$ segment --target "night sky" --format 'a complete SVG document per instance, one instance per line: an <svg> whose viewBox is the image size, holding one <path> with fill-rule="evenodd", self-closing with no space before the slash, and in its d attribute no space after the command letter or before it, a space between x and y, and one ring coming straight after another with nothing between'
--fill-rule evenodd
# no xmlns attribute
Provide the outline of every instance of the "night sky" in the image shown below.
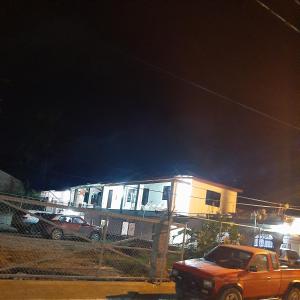
<svg viewBox="0 0 300 300"><path fill-rule="evenodd" d="M1 132L0 155L0 168L25 182L34 189L58 189L77 184L162 177L178 174L191 174L244 189L244 195L300 204L300 132L234 105L158 70L156 66L295 125L300 127L300 36L252 0L170 1L130 0L124 1L10 1L0 9L0 128ZM300 27L300 6L293 0L263 0L269 5L296 26Z"/></svg>

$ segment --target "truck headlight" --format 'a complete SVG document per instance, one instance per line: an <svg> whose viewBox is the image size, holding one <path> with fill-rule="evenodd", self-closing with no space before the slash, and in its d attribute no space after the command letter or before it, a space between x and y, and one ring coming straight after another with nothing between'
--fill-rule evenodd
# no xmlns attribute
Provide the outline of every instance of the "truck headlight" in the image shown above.
<svg viewBox="0 0 300 300"><path fill-rule="evenodd" d="M214 284L215 283L211 280L203 280L203 287L207 289L209 289L213 288Z"/></svg>

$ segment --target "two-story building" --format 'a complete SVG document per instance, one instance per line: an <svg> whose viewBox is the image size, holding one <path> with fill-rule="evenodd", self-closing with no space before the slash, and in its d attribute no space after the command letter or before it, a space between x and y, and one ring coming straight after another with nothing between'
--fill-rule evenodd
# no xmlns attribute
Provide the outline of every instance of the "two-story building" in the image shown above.
<svg viewBox="0 0 300 300"><path fill-rule="evenodd" d="M236 212L236 207L237 195L241 190L203 179L191 176L177 176L170 178L118 183L103 184L102 197L98 204L102 209L106 209L118 211L127 211L144 212L148 214L160 212L170 211L176 214L183 215L196 215L219 214L231 214Z"/></svg>
<svg viewBox="0 0 300 300"><path fill-rule="evenodd" d="M66 191L62 192L53 191L43 192L44 197L47 195L49 201L67 205L71 207L86 207L95 209L86 214L85 218L91 223L99 225L102 222L101 217L97 217L96 211L100 209L123 214L140 216L145 217L159 217L163 214L168 213L179 216L203 216L219 214L232 214L236 213L237 194L242 190L197 177L180 175L175 177L136 181L113 183L106 183L90 184L73 187ZM131 224L123 220L111 220L109 232L118 235L134 235L140 227L144 236L146 228L137 224ZM152 228L148 228L148 234L152 234Z"/></svg>

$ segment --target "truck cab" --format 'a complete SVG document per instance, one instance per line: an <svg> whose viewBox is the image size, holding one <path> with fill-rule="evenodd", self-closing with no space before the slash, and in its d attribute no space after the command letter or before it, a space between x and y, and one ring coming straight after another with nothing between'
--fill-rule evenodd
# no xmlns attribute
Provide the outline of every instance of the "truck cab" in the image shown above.
<svg viewBox="0 0 300 300"><path fill-rule="evenodd" d="M271 251L252 247L231 245L220 245L201 258L193 259L174 263L170 277L176 284L176 292L177 298L186 299L190 296L197 297L201 299L218 300L266 299L284 297L288 300L300 300L300 270L296 269L280 268L279 260L276 253Z"/></svg>

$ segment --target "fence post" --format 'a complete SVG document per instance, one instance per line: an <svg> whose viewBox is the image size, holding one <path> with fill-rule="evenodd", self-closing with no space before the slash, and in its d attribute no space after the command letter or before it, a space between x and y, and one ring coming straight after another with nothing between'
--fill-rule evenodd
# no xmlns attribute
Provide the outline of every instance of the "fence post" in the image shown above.
<svg viewBox="0 0 300 300"><path fill-rule="evenodd" d="M150 259L150 271L149 276L151 281L155 281L158 278L162 278L162 276L166 275L166 256L168 247L169 235L169 224L164 216L160 219L160 223L155 224L155 229L153 241L153 247Z"/></svg>
<svg viewBox="0 0 300 300"><path fill-rule="evenodd" d="M181 260L184 260L185 244L185 241L187 228L187 224L185 224L183 235L183 239L181 253Z"/></svg>
<svg viewBox="0 0 300 300"><path fill-rule="evenodd" d="M104 227L101 245L101 249L99 261L99 265L97 275L99 275L99 272L102 267L103 263L104 254L105 248L106 239L108 226L108 216L106 216L105 226Z"/></svg>
<svg viewBox="0 0 300 300"><path fill-rule="evenodd" d="M219 234L219 239L218 243L221 244L224 242L225 242L225 235L224 237L224 241L223 238L222 229L223 231L222 224L223 226L222 222L222 219L220 219L220 223Z"/></svg>

